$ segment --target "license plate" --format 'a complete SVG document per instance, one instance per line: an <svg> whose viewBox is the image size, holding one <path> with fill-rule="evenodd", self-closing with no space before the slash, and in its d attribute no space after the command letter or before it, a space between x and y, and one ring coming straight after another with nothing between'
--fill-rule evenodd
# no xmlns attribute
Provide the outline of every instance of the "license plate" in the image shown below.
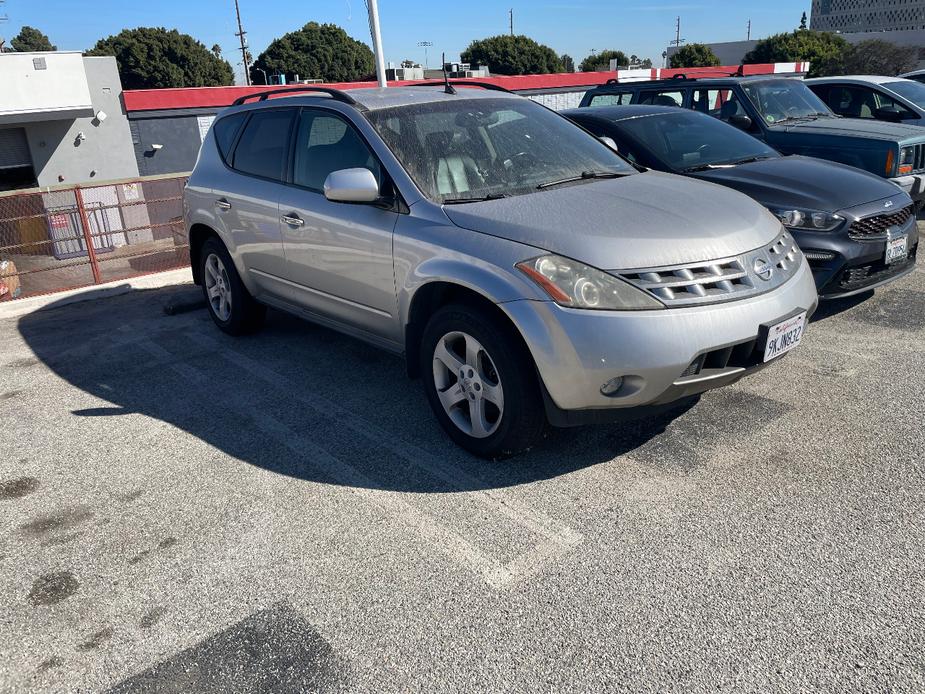
<svg viewBox="0 0 925 694"><path fill-rule="evenodd" d="M806 311L769 327L763 361L767 362L782 355L798 346L805 331Z"/></svg>
<svg viewBox="0 0 925 694"><path fill-rule="evenodd" d="M907 236L904 234L895 238L891 238L886 242L885 262L888 264L903 260L907 257Z"/></svg>

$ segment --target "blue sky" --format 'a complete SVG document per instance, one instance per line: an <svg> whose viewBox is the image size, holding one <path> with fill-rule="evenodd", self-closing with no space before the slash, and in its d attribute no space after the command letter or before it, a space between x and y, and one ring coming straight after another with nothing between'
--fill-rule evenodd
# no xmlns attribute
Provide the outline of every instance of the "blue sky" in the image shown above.
<svg viewBox="0 0 925 694"><path fill-rule="evenodd" d="M797 27L802 11L809 12L810 0L777 0L773 3L753 1L634 0L618 3L611 0L509 0L500 3L489 0L468 0L462 4L443 1L379 0L386 61L397 63L406 57L423 63L424 51L415 44L427 40L436 44L428 50L430 65L437 66L441 50L454 60L471 40L508 31L508 8L514 8L514 33L522 33L573 57L577 63L593 49L613 48L658 61L668 41L674 37L675 17L681 16L682 36L690 42L740 40L745 38L747 21L751 18L753 39ZM25 24L40 28L62 49L87 49L99 38L136 26L164 26L188 33L210 47L217 42L238 73L241 54L235 52L234 0L149 0L145 2L121 0L5 0L0 9L10 20L0 24L0 36L10 39ZM370 44L364 0L240 0L242 17L254 57L274 38L312 21L337 23L353 37Z"/></svg>

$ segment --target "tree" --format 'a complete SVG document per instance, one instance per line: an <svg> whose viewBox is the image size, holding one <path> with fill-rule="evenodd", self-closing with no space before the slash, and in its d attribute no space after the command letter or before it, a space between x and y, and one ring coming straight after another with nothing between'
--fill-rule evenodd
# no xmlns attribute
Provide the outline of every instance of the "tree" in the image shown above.
<svg viewBox="0 0 925 694"><path fill-rule="evenodd" d="M709 67L718 66L722 63L709 46L701 43L692 43L680 47L670 58L670 68Z"/></svg>
<svg viewBox="0 0 925 694"><path fill-rule="evenodd" d="M214 44L210 50L213 55L218 58L221 58L222 53L222 49L220 45L218 44Z"/></svg>
<svg viewBox="0 0 925 694"><path fill-rule="evenodd" d="M309 22L299 29L285 34L271 42L265 51L259 55L251 70L252 80L259 74L258 68L265 70L268 74L285 74L288 82L297 75L305 79L320 79L326 82L347 82L361 80L375 72L374 57L370 48L365 44L351 37L339 26L332 24L320 24L316 22Z"/></svg>
<svg viewBox="0 0 925 694"><path fill-rule="evenodd" d="M23 26L18 35L12 39L11 44L12 48L16 51L22 52L41 51L56 51L57 47L51 43L47 35L37 29L30 26Z"/></svg>
<svg viewBox="0 0 925 694"><path fill-rule="evenodd" d="M400 62L400 67L405 69L412 68L421 67L419 64L410 59L406 59Z"/></svg>
<svg viewBox="0 0 925 694"><path fill-rule="evenodd" d="M807 28L807 15L805 11L803 11L801 19L799 29L802 30L806 30Z"/></svg>
<svg viewBox="0 0 925 694"><path fill-rule="evenodd" d="M913 47L904 47L879 39L869 39L850 46L846 50L841 63L835 66L838 74L865 74L893 76L914 70L918 64L918 49ZM826 74L836 74L835 70Z"/></svg>
<svg viewBox="0 0 925 694"><path fill-rule="evenodd" d="M848 45L844 38L836 34L805 29L787 33L777 34L758 42L754 49L745 55L743 62L748 64L755 63L765 63L811 61L810 77L831 74L838 70L844 58Z"/></svg>
<svg viewBox="0 0 925 694"><path fill-rule="evenodd" d="M472 41L460 55L461 61L476 65L487 65L491 73L506 75L541 74L561 72L563 68L561 60L553 49L523 35L499 35Z"/></svg>
<svg viewBox="0 0 925 694"><path fill-rule="evenodd" d="M603 50L601 52L587 56L580 64L580 69L582 72L605 71L610 71L610 60L616 60L618 67L629 66L630 60L626 54L618 50Z"/></svg>
<svg viewBox="0 0 925 694"><path fill-rule="evenodd" d="M128 89L216 86L233 85L234 76L230 63L215 56L199 41L174 29L140 27L124 30L116 35L99 40L93 49L86 53L90 56L115 56L123 88Z"/></svg>
<svg viewBox="0 0 925 694"><path fill-rule="evenodd" d="M560 63L561 63L563 72L570 73L575 73L575 64L573 59L569 54L564 54L560 56Z"/></svg>

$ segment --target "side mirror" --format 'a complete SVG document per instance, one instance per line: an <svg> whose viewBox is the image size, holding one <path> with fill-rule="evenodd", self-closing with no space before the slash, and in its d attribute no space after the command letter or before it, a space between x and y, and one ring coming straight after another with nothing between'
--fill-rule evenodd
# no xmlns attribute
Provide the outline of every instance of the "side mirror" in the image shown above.
<svg viewBox="0 0 925 694"><path fill-rule="evenodd" d="M752 127L752 121L749 116L740 114L729 116L728 123L741 130L746 131Z"/></svg>
<svg viewBox="0 0 925 694"><path fill-rule="evenodd" d="M619 153L619 149L617 144L611 137L607 136L600 136L599 140L613 150Z"/></svg>
<svg viewBox="0 0 925 694"><path fill-rule="evenodd" d="M379 185L374 175L368 168L351 168L331 172L327 177L323 185L325 198L333 202L356 203L374 203L380 199Z"/></svg>
<svg viewBox="0 0 925 694"><path fill-rule="evenodd" d="M875 110L874 113L874 117L879 120L897 123L902 121L902 112L898 109L894 107L883 107Z"/></svg>

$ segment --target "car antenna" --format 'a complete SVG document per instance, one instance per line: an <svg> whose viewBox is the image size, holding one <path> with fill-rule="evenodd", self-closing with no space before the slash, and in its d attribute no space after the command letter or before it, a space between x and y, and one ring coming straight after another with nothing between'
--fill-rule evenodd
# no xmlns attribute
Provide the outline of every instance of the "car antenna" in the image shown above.
<svg viewBox="0 0 925 694"><path fill-rule="evenodd" d="M446 67L447 65L445 61L445 53L442 53L441 55L443 71L445 86L445 93L450 94L457 94L456 89L450 84Z"/></svg>

